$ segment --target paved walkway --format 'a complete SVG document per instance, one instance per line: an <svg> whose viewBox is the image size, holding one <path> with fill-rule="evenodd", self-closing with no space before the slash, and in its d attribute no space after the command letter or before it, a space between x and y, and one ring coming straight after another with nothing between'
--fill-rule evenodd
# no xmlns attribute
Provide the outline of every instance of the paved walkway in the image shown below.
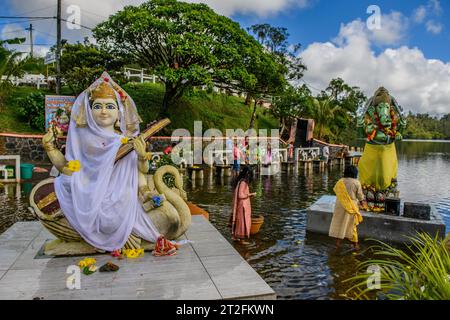
<svg viewBox="0 0 450 320"><path fill-rule="evenodd" d="M258 274L211 224L201 216L193 216L192 226L183 238L194 241L180 248L177 255L170 257L153 257L150 252L146 252L143 258L118 260L106 254L93 256L97 261L96 265L100 266L111 260L120 267L120 271L107 273L96 272L88 276L81 274L81 288L72 290L66 288L66 280L72 274L67 272L68 267L77 263L82 257L44 257L40 252L45 242L54 238L39 222L18 222L0 236L0 299L31 299L35 298L48 299L194 299L276 299L275 293Z"/></svg>

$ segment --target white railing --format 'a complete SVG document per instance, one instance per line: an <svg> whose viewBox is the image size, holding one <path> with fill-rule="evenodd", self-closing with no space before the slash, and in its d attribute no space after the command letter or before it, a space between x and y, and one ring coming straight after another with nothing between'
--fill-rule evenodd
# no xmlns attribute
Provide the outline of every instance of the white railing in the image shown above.
<svg viewBox="0 0 450 320"><path fill-rule="evenodd" d="M21 77L20 78L15 76L11 77L9 77L9 81L14 85L17 86L25 84L25 85L29 85L36 86L38 90L42 86L48 86L48 82L51 81L55 81L57 80L53 77L48 77L47 79L44 75L40 74L26 74ZM0 80L4 81L8 79L6 76L2 76Z"/></svg>
<svg viewBox="0 0 450 320"><path fill-rule="evenodd" d="M156 77L153 73L153 75L150 75L145 73L145 69L141 69L127 68L128 67L124 68L124 74L128 81L129 80L132 78L138 78L140 79L140 83L144 83L147 80L153 82L151 83L156 83Z"/></svg>
<svg viewBox="0 0 450 320"><path fill-rule="evenodd" d="M300 161L307 161L316 159L320 154L320 148L296 148L295 151L295 159L297 162Z"/></svg>

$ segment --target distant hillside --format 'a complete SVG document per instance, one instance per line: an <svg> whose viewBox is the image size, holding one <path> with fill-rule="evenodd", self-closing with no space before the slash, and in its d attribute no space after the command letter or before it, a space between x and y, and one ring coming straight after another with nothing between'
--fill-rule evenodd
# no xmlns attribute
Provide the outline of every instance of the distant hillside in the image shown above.
<svg viewBox="0 0 450 320"><path fill-rule="evenodd" d="M163 133L168 134L175 128L184 128L193 133L194 121L203 121L203 131L214 127L225 133L225 129L241 128L247 130L250 122L252 108L245 105L243 98L201 91L192 91L187 93L169 109L171 124ZM148 83L142 84L128 83L123 86L124 90L128 92L136 103L139 113L145 124L156 119L164 94L164 89L161 85ZM38 130L29 127L26 119L21 118L17 111L17 99L25 97L38 89L28 87L17 87L8 99L0 114L0 132L29 133L42 133L42 130ZM278 121L270 115L267 109L258 107L255 129L265 129L278 128ZM67 88L63 88L63 94L71 95ZM47 90L38 90L45 94L55 94Z"/></svg>

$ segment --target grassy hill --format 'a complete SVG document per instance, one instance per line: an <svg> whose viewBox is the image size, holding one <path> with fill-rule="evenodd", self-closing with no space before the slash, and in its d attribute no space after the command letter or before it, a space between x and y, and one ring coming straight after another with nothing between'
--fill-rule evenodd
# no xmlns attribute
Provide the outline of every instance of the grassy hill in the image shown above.
<svg viewBox="0 0 450 320"><path fill-rule="evenodd" d="M225 129L234 129L238 128L247 129L251 119L252 108L245 105L243 98L201 91L189 91L169 109L171 125L163 134L168 134L176 128L186 128L193 134L194 121L202 121L204 130L215 127L225 133ZM147 83L143 84L129 83L123 86L124 90L132 97L145 124L156 119L163 99L164 89L163 85ZM41 133L44 131L31 128L27 123L27 119L21 118L17 111L17 100L39 90L35 88L25 87L17 87L8 99L5 105L0 111L0 132L29 133ZM258 107L255 129L265 129L278 128L278 121L270 115L267 109ZM68 89L64 88L61 94L72 95ZM46 94L55 94L44 89L40 91Z"/></svg>

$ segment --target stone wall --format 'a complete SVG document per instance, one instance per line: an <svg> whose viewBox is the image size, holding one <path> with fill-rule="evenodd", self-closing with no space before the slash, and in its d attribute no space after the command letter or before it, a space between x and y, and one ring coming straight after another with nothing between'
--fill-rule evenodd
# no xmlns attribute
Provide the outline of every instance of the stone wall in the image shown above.
<svg viewBox="0 0 450 320"><path fill-rule="evenodd" d="M20 155L23 160L27 161L44 162L48 162L49 160L42 145L42 135L24 135L0 133L0 154ZM148 143L150 152L161 152L168 146L172 144L171 137L152 137ZM212 142L207 140L203 140L202 145L203 149ZM194 140L191 138L191 148L194 149ZM223 144L225 149L225 138ZM279 147L283 147L281 143Z"/></svg>
<svg viewBox="0 0 450 320"><path fill-rule="evenodd" d="M0 135L0 154L20 155L23 160L39 162L48 161L46 154L41 142L41 136L25 135Z"/></svg>

